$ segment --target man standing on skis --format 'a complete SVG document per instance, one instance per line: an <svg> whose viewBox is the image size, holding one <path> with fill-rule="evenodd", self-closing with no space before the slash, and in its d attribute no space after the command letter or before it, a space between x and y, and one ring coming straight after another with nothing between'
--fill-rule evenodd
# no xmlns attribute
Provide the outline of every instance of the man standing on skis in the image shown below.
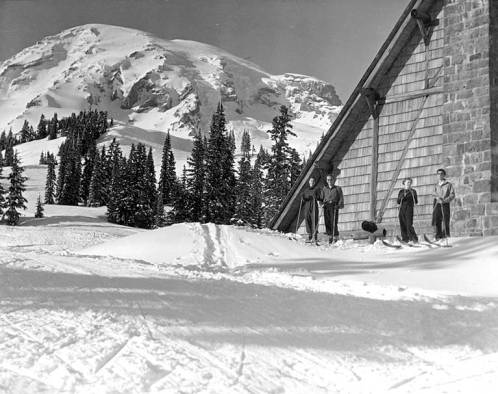
<svg viewBox="0 0 498 394"><path fill-rule="evenodd" d="M320 200L322 202L324 211L324 217L326 232L329 237L329 243L335 242L339 236L338 225L339 209L344 208L344 201L342 189L339 186L335 185L335 178L330 173L326 178L326 185L321 189Z"/></svg>
<svg viewBox="0 0 498 394"><path fill-rule="evenodd" d="M404 188L399 191L397 202L399 206L399 218L402 241L406 243L411 242L418 243L418 238L413 225L414 207L418 202L417 194L415 190L411 188L412 182L412 178L405 178L403 181Z"/></svg>
<svg viewBox="0 0 498 394"><path fill-rule="evenodd" d="M450 236L450 203L455 197L454 187L450 182L446 180L446 171L443 169L438 169L437 172L438 178L438 182L435 186L433 194L434 199L433 206L432 224L435 228L435 239L439 240Z"/></svg>
<svg viewBox="0 0 498 394"><path fill-rule="evenodd" d="M309 180L309 186L305 189L301 198L301 204L304 203L303 210L306 226L306 230L310 241L312 240L317 241L317 233L319 216L318 205L318 201L320 197L320 189L316 187L315 178L311 177Z"/></svg>

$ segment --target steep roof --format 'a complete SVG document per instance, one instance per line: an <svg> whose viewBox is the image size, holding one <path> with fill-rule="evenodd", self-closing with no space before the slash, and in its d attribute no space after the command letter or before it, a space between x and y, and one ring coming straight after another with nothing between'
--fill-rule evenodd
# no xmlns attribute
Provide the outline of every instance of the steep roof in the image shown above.
<svg viewBox="0 0 498 394"><path fill-rule="evenodd" d="M317 169L335 167L339 164L342 158L347 151L348 141L353 141L357 134L349 131L355 128L353 124L364 124L368 119L370 114L365 100L361 98L361 89L369 87L374 88L378 87L400 52L410 39L416 30L418 30L416 21L411 16L411 10L427 11L438 2L442 8L442 0L411 0L407 6L373 60L367 69L341 111L311 157L282 204L279 210L270 223L271 228L283 231L288 231L289 227L295 220L292 213L298 209L299 203L296 198L301 190L306 185L306 181Z"/></svg>

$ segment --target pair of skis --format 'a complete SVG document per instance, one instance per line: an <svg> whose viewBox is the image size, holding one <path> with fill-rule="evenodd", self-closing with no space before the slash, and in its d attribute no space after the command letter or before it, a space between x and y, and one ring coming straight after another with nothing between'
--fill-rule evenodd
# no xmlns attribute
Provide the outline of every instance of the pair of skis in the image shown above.
<svg viewBox="0 0 498 394"><path fill-rule="evenodd" d="M426 234L424 234L424 239L426 243L421 245L411 244L405 242L398 236L396 237L399 243L401 244L393 244L385 240L382 240L382 242L385 246L396 249L400 249L404 246L412 247L414 248L418 248L424 245L431 247L435 246L436 247L452 247L452 245L443 245L436 242L430 240Z"/></svg>

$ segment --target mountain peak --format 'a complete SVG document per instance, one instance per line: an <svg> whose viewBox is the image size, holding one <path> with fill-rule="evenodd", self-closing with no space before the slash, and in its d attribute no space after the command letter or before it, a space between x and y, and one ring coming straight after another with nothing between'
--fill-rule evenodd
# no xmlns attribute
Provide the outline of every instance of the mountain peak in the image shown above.
<svg viewBox="0 0 498 394"><path fill-rule="evenodd" d="M340 102L332 85L312 77L296 74L271 75L255 64L211 45L185 40L167 40L139 30L118 26L99 24L87 24L67 29L58 34L45 38L0 64L0 130L12 127L14 132L20 129L25 118L35 126L41 114L51 117L54 112L63 117L88 108L107 110L117 126L145 136L169 132L180 139L189 140L196 131L208 132L212 114L219 100L223 100L229 127L238 135L245 129L251 132L255 146L268 145L266 130L271 127L272 118L277 115L280 105L288 105L294 117L295 129L299 134L298 149L302 152L314 149L316 142L338 113Z"/></svg>

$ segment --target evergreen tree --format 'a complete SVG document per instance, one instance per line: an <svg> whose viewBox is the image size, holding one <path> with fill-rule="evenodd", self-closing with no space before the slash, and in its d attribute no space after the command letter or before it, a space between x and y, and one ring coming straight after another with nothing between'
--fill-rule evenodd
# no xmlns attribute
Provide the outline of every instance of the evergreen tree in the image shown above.
<svg viewBox="0 0 498 394"><path fill-rule="evenodd" d="M5 194L6 192L2 183L2 180L5 178L2 176L3 168L4 167L0 166L0 217L2 217L1 215L3 214L5 206L6 201L5 200Z"/></svg>
<svg viewBox="0 0 498 394"><path fill-rule="evenodd" d="M85 157L84 165L82 174L81 179L79 195L80 193L80 199L83 201L84 205L87 205L90 191L90 185L92 177L95 162L95 158L97 151L95 141L93 141Z"/></svg>
<svg viewBox="0 0 498 394"><path fill-rule="evenodd" d="M25 181L28 179L22 175L24 168L20 164L20 160L15 152L13 159L11 172L8 177L10 183L6 198L5 206L6 210L4 214L8 225L16 225L19 221L20 216L19 209L26 209L26 204L27 200L23 197L23 193L25 190Z"/></svg>
<svg viewBox="0 0 498 394"><path fill-rule="evenodd" d="M156 181L155 168L153 158L152 148L150 146L147 156L147 169L145 174L146 176L146 187L151 193L150 198L152 199L150 203L153 208L154 215L156 212L157 204L155 198L157 197L156 186Z"/></svg>
<svg viewBox="0 0 498 394"><path fill-rule="evenodd" d="M188 221L189 216L188 207L188 203L189 197L187 187L187 173L185 165L182 172L182 177L180 181L176 180L177 184L175 187L176 193L175 198L173 204L173 209L171 212L172 217L172 221L178 223Z"/></svg>
<svg viewBox="0 0 498 394"><path fill-rule="evenodd" d="M261 149L260 152L256 158L254 165L251 171L251 188L250 186L251 194L251 202L250 206L251 216L250 221L256 228L261 228L263 224L263 180L262 163L264 159L264 150Z"/></svg>
<svg viewBox="0 0 498 394"><path fill-rule="evenodd" d="M163 200L161 192L159 191L157 195L156 207L155 212L155 226L158 227L163 227L166 222L166 216L165 214Z"/></svg>
<svg viewBox="0 0 498 394"><path fill-rule="evenodd" d="M77 150L76 146L70 146L70 148L67 152L66 159L67 160L66 169L63 175L64 178L61 192L58 198L58 203L64 205L78 205L79 199L79 193L81 178L81 158Z"/></svg>
<svg viewBox="0 0 498 394"><path fill-rule="evenodd" d="M4 164L7 166L12 166L12 164L14 156L13 142L8 140L5 150Z"/></svg>
<svg viewBox="0 0 498 394"><path fill-rule="evenodd" d="M303 167L301 166L303 165L301 161L299 154L296 149L292 148L290 150L290 184L291 188L292 186L296 181L300 174Z"/></svg>
<svg viewBox="0 0 498 394"><path fill-rule="evenodd" d="M103 195L106 182L106 178L107 174L103 163L102 162L102 157L100 153L96 151L94 160L94 164L89 188L89 194L87 204L89 206L97 207L103 205L104 205L104 197ZM102 151L104 156L106 154L104 146Z"/></svg>
<svg viewBox="0 0 498 394"><path fill-rule="evenodd" d="M241 152L242 154L251 155L251 138L249 132L246 130L244 130L242 135L241 146Z"/></svg>
<svg viewBox="0 0 498 394"><path fill-rule="evenodd" d="M0 135L0 151L4 151L2 150L6 149L7 143L7 137L4 130Z"/></svg>
<svg viewBox="0 0 498 394"><path fill-rule="evenodd" d="M251 200L252 195L251 188L251 173L250 150L251 144L249 135L246 130L244 132L241 144L241 150L242 156L239 161L238 176L236 190L235 218L245 223L250 223L253 216Z"/></svg>
<svg viewBox="0 0 498 394"><path fill-rule="evenodd" d="M47 122L44 115L43 114L40 116L40 120L38 124L37 129L36 138L38 139L42 139L46 137L48 133L47 128Z"/></svg>
<svg viewBox="0 0 498 394"><path fill-rule="evenodd" d="M44 209L41 200L41 196L39 195L37 200L37 204L36 209L35 218L43 218L44 216Z"/></svg>
<svg viewBox="0 0 498 394"><path fill-rule="evenodd" d="M233 168L233 152L231 143L226 132L226 122L222 104L220 103L215 114L213 114L208 144L206 150L206 157L205 162L206 166L205 189L205 213L206 221L217 223L229 223L234 213L235 199L234 189L235 183L235 176Z"/></svg>
<svg viewBox="0 0 498 394"><path fill-rule="evenodd" d="M173 152L172 152L170 136L169 132L168 132L164 142L162 156L159 184L159 189L163 196L163 204L171 204L173 201L175 193L176 181L176 165Z"/></svg>
<svg viewBox="0 0 498 394"><path fill-rule="evenodd" d="M110 193L107 205L107 215L108 221L119 224L128 225L133 225L133 210L134 210L132 197L133 191L129 182L131 181L130 176L129 169L131 158L127 162L124 158L120 158L118 162L114 165L110 188ZM133 144L131 148L130 157L134 154L135 148Z"/></svg>
<svg viewBox="0 0 498 394"><path fill-rule="evenodd" d="M193 139L193 146L191 155L187 160L188 168L186 171L187 177L186 184L186 188L188 191L189 199L188 203L189 219L194 222L203 221L204 195L205 171L205 148L204 141L200 133L197 133Z"/></svg>
<svg viewBox="0 0 498 394"><path fill-rule="evenodd" d="M275 214L289 191L291 186L291 151L287 140L289 135L295 136L290 123L291 118L286 106L280 106L280 115L274 118L272 124L272 129L268 131L273 142L269 159L265 167L267 171L265 182L264 194L265 216L265 221L268 223Z"/></svg>
<svg viewBox="0 0 498 394"><path fill-rule="evenodd" d="M20 131L20 135L21 143L24 143L30 141L31 139L29 124L27 120L24 120L24 122L21 130Z"/></svg>
<svg viewBox="0 0 498 394"><path fill-rule="evenodd" d="M55 165L54 161L50 160L48 163L46 182L45 189L45 203L48 204L54 204L55 202L55 190L56 182Z"/></svg>

